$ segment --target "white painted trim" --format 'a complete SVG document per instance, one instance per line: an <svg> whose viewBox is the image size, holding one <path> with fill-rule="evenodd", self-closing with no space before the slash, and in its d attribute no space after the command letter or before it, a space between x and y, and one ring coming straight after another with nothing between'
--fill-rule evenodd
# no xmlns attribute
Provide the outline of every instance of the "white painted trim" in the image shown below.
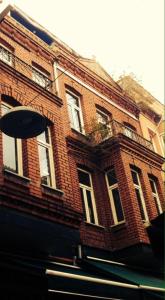
<svg viewBox="0 0 165 300"><path fill-rule="evenodd" d="M138 120L134 115L130 113L126 110L117 104L112 101L108 98L97 91L93 88L86 84L81 80L77 78L77 77L73 75L69 72L65 70L65 69L58 65L57 68L61 71L65 73L65 75L66 75L73 79L84 87L86 88L101 98L104 99L104 100L112 105L117 108L131 117L136 120Z"/></svg>
<svg viewBox="0 0 165 300"><path fill-rule="evenodd" d="M96 207L96 203L95 199L93 186L91 173L87 171L80 168L76 169L89 175L89 179L90 179L91 186L87 186L80 183L79 184L80 188L82 188L84 201L84 204L86 212L87 221L89 224L94 224L92 223L91 223L90 218L89 210L88 205L87 197L86 195L86 191L90 191L91 192L92 208L93 206L94 221L95 221L94 225L99 225L97 211Z"/></svg>
<svg viewBox="0 0 165 300"><path fill-rule="evenodd" d="M138 184L138 185L133 182L134 188L139 190L141 201L143 211L145 219L146 220L142 220L142 221L147 222L149 222L149 219L147 210L145 201L143 193L140 179L139 174L137 171L132 168L131 167L131 172L133 172L137 174ZM140 206L139 209L140 211ZM135 193L136 195L136 192Z"/></svg>
<svg viewBox="0 0 165 300"><path fill-rule="evenodd" d="M153 179L149 177L149 181L152 181L155 188L156 193L152 191L153 198L156 198L156 200L158 208L159 211L157 211L161 214L163 212L159 197L159 196L156 183L154 179L153 181Z"/></svg>
<svg viewBox="0 0 165 300"><path fill-rule="evenodd" d="M124 283L119 282L115 281L108 280L86 276L76 274L61 272L62 271L58 271L47 269L46 270L46 274L54 276L62 277L66 278L70 278L79 280L91 282L103 284L112 286L111 285L123 287L133 289L139 289L138 285L136 285Z"/></svg>
<svg viewBox="0 0 165 300"><path fill-rule="evenodd" d="M151 290L156 291L165 292L165 288L159 288L150 286L140 285L139 284L139 288L147 290Z"/></svg>
<svg viewBox="0 0 165 300"><path fill-rule="evenodd" d="M114 221L114 225L118 225L122 222L123 224L125 221L125 216L123 207L121 199L120 192L118 186L118 182L114 184L111 186L109 186L108 179L108 174L110 170L108 171L107 171L105 175L106 181L108 192L110 203L111 208L112 212L113 220ZM122 221L118 221L117 212L116 210L114 198L112 193L113 189L114 189L117 188L118 190L119 195L120 199L120 202L122 209L124 219Z"/></svg>
<svg viewBox="0 0 165 300"><path fill-rule="evenodd" d="M67 90L66 88L65 93L66 91L67 109L69 105L71 109L71 116L70 118L69 110L68 108L69 120L71 117L70 123L71 127L78 132L80 132L80 133L85 135L84 124L82 111L80 97L73 92L68 89ZM77 111L79 112L80 124L82 131L81 131L76 128L75 120L74 116L76 110ZM78 106L74 104L70 104L67 98L67 96L68 95L69 95L78 100L78 104L79 104Z"/></svg>
<svg viewBox="0 0 165 300"><path fill-rule="evenodd" d="M89 256L87 256L87 258L92 260L97 261L104 262L110 264L114 264L124 266L128 266L126 264L117 262L115 261L113 261L102 259Z"/></svg>
<svg viewBox="0 0 165 300"><path fill-rule="evenodd" d="M86 294L82 294L70 292L62 291L58 290L54 290L48 289L48 292L57 293L65 294L70 295L76 296L87 297L96 299L96 298L100 299L111 300L123 300L123 298L113 298L105 297L97 296Z"/></svg>
<svg viewBox="0 0 165 300"><path fill-rule="evenodd" d="M38 146L44 147L44 148L48 150L49 167L50 169L50 176L51 184L47 185L53 188L56 188L55 170L54 164L53 153L52 145L51 136L50 128L48 127L47 127L48 131L49 143L44 142L40 140L39 139L39 135L37 138L37 142ZM39 160L39 165L40 163L40 158ZM40 172L41 174L41 169ZM38 152L39 154L39 151Z"/></svg>
<svg viewBox="0 0 165 300"><path fill-rule="evenodd" d="M63 263L48 261L55 265L63 266L69 268L67 267L75 269L80 269L80 267L73 265L65 264Z"/></svg>
<svg viewBox="0 0 165 300"><path fill-rule="evenodd" d="M57 62L54 62L54 77L55 79L54 80L56 88L57 94L58 95L59 95L59 91L60 91L59 87L59 83L58 76L59 76L57 70L57 64L58 66Z"/></svg>

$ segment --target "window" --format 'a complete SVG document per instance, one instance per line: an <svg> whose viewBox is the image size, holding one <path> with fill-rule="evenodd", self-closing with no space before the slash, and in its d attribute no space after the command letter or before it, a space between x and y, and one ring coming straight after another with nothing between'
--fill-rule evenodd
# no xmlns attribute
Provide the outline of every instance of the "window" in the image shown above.
<svg viewBox="0 0 165 300"><path fill-rule="evenodd" d="M109 115L102 111L98 109L96 111L96 115L98 123L98 124L102 125L100 127L101 131L101 135L103 139L103 140L108 139L111 135L112 137L112 131L110 122L110 118Z"/></svg>
<svg viewBox="0 0 165 300"><path fill-rule="evenodd" d="M12 65L12 54L9 50L4 47L0 45L0 60L1 60L10 65Z"/></svg>
<svg viewBox="0 0 165 300"><path fill-rule="evenodd" d="M130 138L136 140L136 128L130 124L126 122L124 122L124 135L125 135Z"/></svg>
<svg viewBox="0 0 165 300"><path fill-rule="evenodd" d="M148 216L147 212L144 198L141 185L138 171L137 171L133 169L132 168L131 172L134 185L136 196L138 203L141 215L141 217L144 222L148 221Z"/></svg>
<svg viewBox="0 0 165 300"><path fill-rule="evenodd" d="M118 183L116 177L115 171L113 168L106 173L106 179L108 190L112 212L114 223L116 225L121 223L125 221L124 213L121 201L118 187Z"/></svg>
<svg viewBox="0 0 165 300"><path fill-rule="evenodd" d="M44 88L47 88L45 89L50 90L50 80L48 79L48 75L45 73L39 70L35 67L33 67L32 70L32 78L35 83L36 81L36 83Z"/></svg>
<svg viewBox="0 0 165 300"><path fill-rule="evenodd" d="M153 178L149 177L150 184L152 192L153 198L154 199L157 210L158 213L162 213L163 212L162 209L160 201L158 192L157 187L156 180Z"/></svg>
<svg viewBox="0 0 165 300"><path fill-rule="evenodd" d="M71 93L67 91L66 93L67 103L69 115L70 123L72 128L82 133L84 133L83 124L83 120L81 108L80 103L80 98L72 93Z"/></svg>
<svg viewBox="0 0 165 300"><path fill-rule="evenodd" d="M22 143L20 139L16 139L12 137L7 136L6 134L2 133L3 147L3 164L5 169L12 172L16 173L20 175L23 175L22 162ZM10 109L12 108L7 104L2 103L1 109L2 111L2 115L3 115L8 112L9 108Z"/></svg>
<svg viewBox="0 0 165 300"><path fill-rule="evenodd" d="M50 129L51 128L47 127L46 131L42 133L37 137L38 145L39 157L40 169L41 183L48 186L56 188L55 187L55 174L53 156L52 145L51 140Z"/></svg>
<svg viewBox="0 0 165 300"><path fill-rule="evenodd" d="M84 170L80 169L78 169L78 173L80 189L81 197L83 201L83 206L84 208L86 221L89 223L92 223L98 225L98 219L97 214L95 201L93 189L92 182L91 174L88 172Z"/></svg>

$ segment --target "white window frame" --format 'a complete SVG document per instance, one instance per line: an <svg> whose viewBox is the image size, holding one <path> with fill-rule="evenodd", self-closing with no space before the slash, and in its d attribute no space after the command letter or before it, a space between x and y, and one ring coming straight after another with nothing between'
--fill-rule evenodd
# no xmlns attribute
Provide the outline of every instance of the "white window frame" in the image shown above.
<svg viewBox="0 0 165 300"><path fill-rule="evenodd" d="M82 112L81 105L80 97L74 93L67 89L66 90L66 94L68 94L71 96L73 96L73 98L77 99L78 103L78 106L72 103L69 103L68 98L67 100L67 95L66 96L67 103L67 107L70 106L71 110L71 114L70 116L69 107L68 109L69 117L71 128L72 128L77 131L83 134L85 134L83 118ZM75 111L78 111L80 120L80 125L82 130L79 130L76 125L76 122L74 118Z"/></svg>
<svg viewBox="0 0 165 300"><path fill-rule="evenodd" d="M49 79L47 74L43 72L39 69L33 65L32 66L32 80L40 86L48 90L50 90L50 85L49 87L50 81L50 79ZM40 81L36 79L36 74L38 79L39 78L41 79L41 83ZM42 80L44 80L44 84L42 84Z"/></svg>
<svg viewBox="0 0 165 300"><path fill-rule="evenodd" d="M118 183L116 183L110 186L108 180L108 173L112 170L109 170L105 175L106 181L108 192L110 202L112 213L114 224L114 225L118 225L124 223L125 223L125 216L123 207L120 195L119 186L118 188ZM112 191L114 191L112 190L117 188L118 189L120 200L121 205L124 218L122 221L118 221L117 211L115 205L115 203Z"/></svg>
<svg viewBox="0 0 165 300"><path fill-rule="evenodd" d="M23 169L22 154L22 140L17 138L18 139L12 138L15 139L16 140L16 144L17 158L17 170L18 168L17 172L11 171L12 172L21 176L23 176ZM10 110L11 108L12 110L12 106L11 106L8 104L4 102L2 102L1 105L1 113L2 111L2 106L3 106ZM2 146L3 144L3 137L4 133L2 133ZM9 137L11 138L13 137ZM7 171L7 168L6 169Z"/></svg>
<svg viewBox="0 0 165 300"><path fill-rule="evenodd" d="M48 151L48 155L50 171L50 183L48 184L42 184L45 185L49 187L56 188L55 170L54 163L53 154L52 141L51 136L50 129L51 128L47 127L48 131L49 143L44 142L41 140L39 140L39 136L38 135L37 140L38 146L41 146L47 149ZM41 174L41 169L40 170L40 176ZM40 165L40 161L39 159L39 163ZM39 167L41 168L41 166Z"/></svg>
<svg viewBox="0 0 165 300"><path fill-rule="evenodd" d="M134 170L136 169L131 168L131 172L135 172L137 175L138 185L133 182L134 188L138 190L139 190L140 198L143 211L145 219L142 219L143 222L149 222L149 219L147 211L145 202L143 193L141 184L139 175L138 171ZM135 191L135 195L137 199L136 193ZM140 211L140 206L139 209Z"/></svg>
<svg viewBox="0 0 165 300"><path fill-rule="evenodd" d="M84 206L85 208L86 222L92 224L99 225L97 212L95 199L93 186L92 182L92 178L91 173L83 169L79 168L77 169L89 175L89 178L91 186L88 186L81 184L79 181L79 185L82 190L83 196ZM94 218L95 223L91 222L90 217L89 209L88 205L87 194L86 196L86 191L89 191L91 195L92 206Z"/></svg>
<svg viewBox="0 0 165 300"><path fill-rule="evenodd" d="M154 198L156 198L157 206L156 206L158 209L158 213L162 214L161 213L163 212L160 201L158 192L157 187L155 180L150 177L149 176L149 181L152 181L156 192L155 193L152 191L152 187L151 189L153 197Z"/></svg>
<svg viewBox="0 0 165 300"><path fill-rule="evenodd" d="M13 64L13 60L12 57L13 59L12 53L8 48L1 44L0 45L0 60L11 66ZM11 60L7 60L5 59L5 55L3 55L3 51L5 53L6 51L7 54L10 59Z"/></svg>

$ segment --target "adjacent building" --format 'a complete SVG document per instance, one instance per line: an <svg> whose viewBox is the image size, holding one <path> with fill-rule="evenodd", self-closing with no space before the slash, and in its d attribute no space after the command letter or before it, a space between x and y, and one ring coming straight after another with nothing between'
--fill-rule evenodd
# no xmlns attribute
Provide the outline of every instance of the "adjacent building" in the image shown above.
<svg viewBox="0 0 165 300"><path fill-rule="evenodd" d="M15 139L0 133L0 229L1 245L0 249L2 282L1 291L7 299L50 299L61 298L128 299L155 299L162 296L165 289L162 278L162 261L154 256L147 231L151 221L163 213L164 202L163 195L162 165L164 161L161 150L155 148L141 120L146 116L152 122L150 115L124 91L96 61L83 58L56 37L34 21L17 7L9 6L1 15L0 25L1 115L5 114L10 108L21 105L31 106L43 114L47 120L48 126L45 132L35 138L25 140ZM157 111L151 115L155 118L151 130L155 130L160 123L161 117Z"/></svg>

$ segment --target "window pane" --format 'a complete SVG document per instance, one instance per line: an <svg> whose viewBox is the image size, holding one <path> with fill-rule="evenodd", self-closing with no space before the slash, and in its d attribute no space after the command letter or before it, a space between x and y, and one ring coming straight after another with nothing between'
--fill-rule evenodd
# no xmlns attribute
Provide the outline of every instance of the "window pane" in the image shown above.
<svg viewBox="0 0 165 300"><path fill-rule="evenodd" d="M117 183L117 181L115 171L113 168L112 170L108 171L107 175L109 186L111 186Z"/></svg>
<svg viewBox="0 0 165 300"><path fill-rule="evenodd" d="M116 188L112 190L112 193L115 207L116 211L117 218L118 222L119 222L124 220L124 216L122 207L119 193L118 188Z"/></svg>
<svg viewBox="0 0 165 300"><path fill-rule="evenodd" d="M47 185L51 185L50 172L49 157L48 153L48 149L40 145L39 146L39 153L40 169L40 176L41 174L42 183Z"/></svg>
<svg viewBox="0 0 165 300"><path fill-rule="evenodd" d="M132 130L131 130L128 128L124 128L124 135L125 135L130 138L133 138L133 134Z"/></svg>
<svg viewBox="0 0 165 300"><path fill-rule="evenodd" d="M46 130L37 137L38 141L40 141L44 143L48 143L49 145L49 132L47 127Z"/></svg>
<svg viewBox="0 0 165 300"><path fill-rule="evenodd" d="M0 47L0 59L5 62L11 65L12 63L12 55L9 51L2 47Z"/></svg>
<svg viewBox="0 0 165 300"><path fill-rule="evenodd" d="M158 213L160 213L160 209L158 204L158 200L157 197L154 197L154 199L156 207Z"/></svg>
<svg viewBox="0 0 165 300"><path fill-rule="evenodd" d="M93 208L92 202L91 193L90 191L86 190L87 199L89 212L90 221L91 223L95 223L94 213Z"/></svg>
<svg viewBox="0 0 165 300"><path fill-rule="evenodd" d="M78 106L79 108L79 102L77 97L75 97L72 95L68 93L66 93L66 95L68 103L70 103L72 106L72 104Z"/></svg>
<svg viewBox="0 0 165 300"><path fill-rule="evenodd" d="M150 182L151 188L153 193L156 193L155 184L154 186L154 181L153 180L149 180Z"/></svg>
<svg viewBox="0 0 165 300"><path fill-rule="evenodd" d="M90 179L90 178L89 174L80 170L78 170L79 182L79 183L87 186L91 186Z"/></svg>
<svg viewBox="0 0 165 300"><path fill-rule="evenodd" d="M138 178L138 174L134 171L133 170L131 171L132 177L134 184L139 185Z"/></svg>
<svg viewBox="0 0 165 300"><path fill-rule="evenodd" d="M75 129L81 132L82 132L82 129L80 117L80 112L78 110L74 109L73 113L74 111L74 117L73 115L74 121L74 125Z"/></svg>
<svg viewBox="0 0 165 300"><path fill-rule="evenodd" d="M82 202L83 207L83 211L85 215L85 220L87 220L86 213L84 199L83 190L80 186L80 191Z"/></svg>
<svg viewBox="0 0 165 300"><path fill-rule="evenodd" d="M136 195L138 202L139 206L142 219L143 220L145 220L146 219L144 213L143 205L142 204L141 197L139 189L135 189Z"/></svg>
<svg viewBox="0 0 165 300"><path fill-rule="evenodd" d="M71 125L71 127L74 127L74 120L73 122L74 119L72 111L72 108L70 104L68 102L68 107L69 117Z"/></svg>
<svg viewBox="0 0 165 300"><path fill-rule="evenodd" d="M46 87L48 83L49 79L48 81L48 78L41 73L36 70L33 69L32 72L32 77L33 81L34 81L38 84L43 87Z"/></svg>
<svg viewBox="0 0 165 300"><path fill-rule="evenodd" d="M105 115L98 111L96 111L96 115L99 123L103 124L107 124L108 120L108 116Z"/></svg>
<svg viewBox="0 0 165 300"><path fill-rule="evenodd" d="M13 171L14 172L18 172L17 154L16 145L16 139L15 139L4 134L3 135L3 163L5 167L9 170Z"/></svg>

